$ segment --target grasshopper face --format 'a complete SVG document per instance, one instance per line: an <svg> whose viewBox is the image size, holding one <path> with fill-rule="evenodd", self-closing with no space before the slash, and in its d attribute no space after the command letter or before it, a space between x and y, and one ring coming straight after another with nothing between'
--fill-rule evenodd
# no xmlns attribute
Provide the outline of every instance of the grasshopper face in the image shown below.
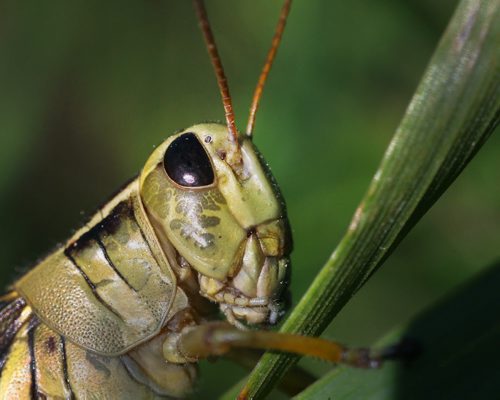
<svg viewBox="0 0 500 400"><path fill-rule="evenodd" d="M217 302L230 321L241 319L253 324L266 322L275 323L279 316L279 301L287 282L286 278L291 246L291 240L285 208L277 186L268 169L262 162L257 151L249 138L242 138L240 151L242 163L237 173L225 159L231 148L226 126L218 124L200 124L189 128L169 138L155 150L147 162L140 177L140 194L146 211L155 230L165 246L171 245L198 273L201 295Z"/></svg>

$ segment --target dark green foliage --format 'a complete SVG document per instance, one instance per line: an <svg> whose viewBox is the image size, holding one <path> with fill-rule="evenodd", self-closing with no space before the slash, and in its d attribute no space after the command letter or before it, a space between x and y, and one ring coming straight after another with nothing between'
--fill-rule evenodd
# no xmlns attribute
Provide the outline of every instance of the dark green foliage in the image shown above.
<svg viewBox="0 0 500 400"><path fill-rule="evenodd" d="M408 364L400 363L388 363L380 371L366 371L343 367L335 369L294 399L298 400L325 399L330 398L338 400L357 399L377 400L388 399L425 399L434 400L483 399L492 398L498 389L497 379L499 371L500 348L497 341L500 336L500 327L497 317L500 313L500 298L497 291L500 286L500 263L497 263L441 301L414 319L410 323L385 337L376 345L381 346L396 342L403 337L409 337L419 341L422 350L418 358Z"/></svg>

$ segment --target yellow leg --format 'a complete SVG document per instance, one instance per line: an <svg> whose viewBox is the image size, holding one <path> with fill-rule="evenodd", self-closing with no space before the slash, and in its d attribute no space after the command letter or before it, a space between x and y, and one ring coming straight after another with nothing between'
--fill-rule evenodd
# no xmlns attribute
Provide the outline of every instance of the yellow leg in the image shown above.
<svg viewBox="0 0 500 400"><path fill-rule="evenodd" d="M194 360L216 355L222 355L234 348L250 348L280 351L310 356L336 363L340 363L359 368L378 368L385 359L397 357L397 346L381 351L372 351L366 348L351 349L335 342L319 338L265 331L243 331L223 322L211 322L191 328L180 337L178 343L178 349L186 358Z"/></svg>

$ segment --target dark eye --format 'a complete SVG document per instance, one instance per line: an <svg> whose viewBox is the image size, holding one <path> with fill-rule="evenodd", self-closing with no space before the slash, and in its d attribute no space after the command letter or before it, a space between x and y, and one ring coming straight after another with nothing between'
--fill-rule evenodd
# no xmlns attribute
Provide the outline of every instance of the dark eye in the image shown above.
<svg viewBox="0 0 500 400"><path fill-rule="evenodd" d="M165 153L164 158L164 167L168 175L173 181L182 186L191 187L197 187L211 185L214 181L214 173L208 155L194 133L189 132L182 135L177 138L170 144Z"/></svg>

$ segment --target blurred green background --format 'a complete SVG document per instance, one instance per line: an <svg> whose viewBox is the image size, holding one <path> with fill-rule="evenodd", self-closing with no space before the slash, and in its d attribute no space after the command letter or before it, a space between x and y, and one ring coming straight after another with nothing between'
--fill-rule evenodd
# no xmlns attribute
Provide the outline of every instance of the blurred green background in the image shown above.
<svg viewBox="0 0 500 400"><path fill-rule="evenodd" d="M174 131L195 123L224 118L217 87L190 1L54 1L48 2L1 0L0 6L0 277L4 286L65 238L126 179L138 172L154 146ZM295 240L292 289L295 303L340 239L384 152L457 1L453 0L389 0L349 2L325 1L295 1L281 47L257 117L255 141L270 164L287 202ZM339 315L325 335L354 345L369 344L498 258L500 223L500 169L498 165L499 137L494 135L459 179L409 236L380 270ZM209 0L207 6L228 77L240 128L244 128L251 95L274 30L281 1L258 0L233 2ZM238 380L243 372L225 361L203 365L202 377L194 397L211 398ZM330 366L309 359L302 363L319 374Z"/></svg>

